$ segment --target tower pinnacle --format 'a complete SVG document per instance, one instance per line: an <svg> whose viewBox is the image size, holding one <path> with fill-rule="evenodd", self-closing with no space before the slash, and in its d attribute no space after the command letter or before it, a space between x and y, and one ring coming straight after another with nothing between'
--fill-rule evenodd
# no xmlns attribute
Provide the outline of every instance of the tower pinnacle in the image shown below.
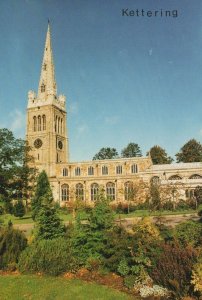
<svg viewBox="0 0 202 300"><path fill-rule="evenodd" d="M48 19L48 26L45 44L43 60L41 69L41 73L40 78L38 90L38 98L44 101L48 99L56 97L57 91L55 77L54 66L52 48L51 43L50 22Z"/></svg>

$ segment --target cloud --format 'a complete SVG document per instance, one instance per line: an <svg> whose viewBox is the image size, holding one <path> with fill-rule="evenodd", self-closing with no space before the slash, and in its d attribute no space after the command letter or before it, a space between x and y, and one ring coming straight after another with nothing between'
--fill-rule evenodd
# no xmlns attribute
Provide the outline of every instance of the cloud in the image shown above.
<svg viewBox="0 0 202 300"><path fill-rule="evenodd" d="M68 109L70 114L77 114L78 112L78 103L76 102L72 102L71 104L70 102L69 108L70 109Z"/></svg>
<svg viewBox="0 0 202 300"><path fill-rule="evenodd" d="M119 119L119 117L117 116L111 116L109 117L105 117L105 123L110 125L114 125L118 123Z"/></svg>
<svg viewBox="0 0 202 300"><path fill-rule="evenodd" d="M202 129L201 130L200 128L199 133L202 137Z"/></svg>

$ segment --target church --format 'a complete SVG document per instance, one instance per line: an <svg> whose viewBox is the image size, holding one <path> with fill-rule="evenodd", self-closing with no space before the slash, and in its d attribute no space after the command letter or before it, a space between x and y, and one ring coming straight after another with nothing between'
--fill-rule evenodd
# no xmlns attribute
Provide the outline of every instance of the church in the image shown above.
<svg viewBox="0 0 202 300"><path fill-rule="evenodd" d="M202 163L176 163L160 165L153 165L152 161L150 156L144 157L124 158L105 160L96 160L81 162L69 162L69 145L67 125L67 120L66 99L64 95L57 95L57 89L54 68L53 54L51 40L50 23L48 27L46 38L44 52L38 89L38 94L31 90L28 93L27 118L26 139L31 148L31 154L34 158L34 165L39 172L45 170L48 175L53 193L54 200L62 206L78 199L87 203L92 203L95 201L100 189L104 190L107 197L116 203L129 200L129 196L132 188L138 182L145 184L152 182L157 183L161 186L174 186L179 188L181 199L192 198L194 189L199 186L202 186Z"/></svg>

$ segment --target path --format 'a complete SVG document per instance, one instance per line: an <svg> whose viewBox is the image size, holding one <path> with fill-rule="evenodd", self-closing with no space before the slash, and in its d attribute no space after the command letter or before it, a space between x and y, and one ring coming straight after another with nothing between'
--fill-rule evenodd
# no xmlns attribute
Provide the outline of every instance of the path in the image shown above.
<svg viewBox="0 0 202 300"><path fill-rule="evenodd" d="M154 216L150 216L150 217L154 223L160 222L168 226L174 227L178 224L188 220L199 220L197 213L190 213L192 214L172 215ZM140 220L144 217L134 217L132 218L126 218L119 220L114 221L118 224L121 222L121 224L128 228L130 228ZM34 226L33 222L32 224L14 224L13 227L22 231L26 234L26 236L30 235L31 232L34 227ZM67 221L63 224L67 225L70 223Z"/></svg>

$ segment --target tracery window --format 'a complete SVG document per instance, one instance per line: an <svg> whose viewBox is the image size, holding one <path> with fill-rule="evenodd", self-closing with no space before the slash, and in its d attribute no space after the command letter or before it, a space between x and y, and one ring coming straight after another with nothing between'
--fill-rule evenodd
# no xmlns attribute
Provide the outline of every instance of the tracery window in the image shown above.
<svg viewBox="0 0 202 300"><path fill-rule="evenodd" d="M62 135L63 133L63 119L61 119L61 130L60 131Z"/></svg>
<svg viewBox="0 0 202 300"><path fill-rule="evenodd" d="M38 116L38 131L41 131L41 116Z"/></svg>
<svg viewBox="0 0 202 300"><path fill-rule="evenodd" d="M88 166L88 175L94 175L94 169L91 165L89 168Z"/></svg>
<svg viewBox="0 0 202 300"><path fill-rule="evenodd" d="M37 131L37 119L35 115L33 118L33 131Z"/></svg>
<svg viewBox="0 0 202 300"><path fill-rule="evenodd" d="M76 167L75 170L75 176L80 176L81 171L80 168L81 167Z"/></svg>
<svg viewBox="0 0 202 300"><path fill-rule="evenodd" d="M126 201L131 200L133 200L134 194L133 183L129 181L125 183L124 188L124 193L125 199Z"/></svg>
<svg viewBox="0 0 202 300"><path fill-rule="evenodd" d="M62 201L69 201L69 185L67 184L63 184L61 187L61 191Z"/></svg>
<svg viewBox="0 0 202 300"><path fill-rule="evenodd" d="M106 194L107 198L109 198L111 200L115 200L115 184L112 182L108 182L106 185Z"/></svg>
<svg viewBox="0 0 202 300"><path fill-rule="evenodd" d="M42 117L42 126L43 130L46 130L46 117L44 114Z"/></svg>
<svg viewBox="0 0 202 300"><path fill-rule="evenodd" d="M138 172L138 168L137 164L133 164L131 167L131 173L137 173Z"/></svg>
<svg viewBox="0 0 202 300"><path fill-rule="evenodd" d="M157 176L153 176L151 179L151 183L154 185L156 185L160 184L160 178Z"/></svg>
<svg viewBox="0 0 202 300"><path fill-rule="evenodd" d="M76 185L76 200L80 200L83 201L84 199L84 191L83 184L79 183L77 184Z"/></svg>
<svg viewBox="0 0 202 300"><path fill-rule="evenodd" d="M108 167L106 166L102 166L102 175L108 175Z"/></svg>
<svg viewBox="0 0 202 300"><path fill-rule="evenodd" d="M57 132L57 115L55 118L55 132Z"/></svg>
<svg viewBox="0 0 202 300"><path fill-rule="evenodd" d="M93 201L97 200L99 189L99 185L97 183L93 183L92 185L91 183L91 201Z"/></svg>
<svg viewBox="0 0 202 300"><path fill-rule="evenodd" d="M173 175L169 177L168 180L181 180L182 178L178 175Z"/></svg>
<svg viewBox="0 0 202 300"><path fill-rule="evenodd" d="M58 127L57 125L58 129L57 127L57 132L60 133L60 117L58 117Z"/></svg>
<svg viewBox="0 0 202 300"><path fill-rule="evenodd" d="M118 166L116 166L116 174L122 174L122 166L120 165Z"/></svg>
<svg viewBox="0 0 202 300"><path fill-rule="evenodd" d="M65 168L63 170L63 176L68 176L68 170L69 169Z"/></svg>
<svg viewBox="0 0 202 300"><path fill-rule="evenodd" d="M202 175L201 177L199 174L194 174L190 176L189 179L202 179Z"/></svg>

